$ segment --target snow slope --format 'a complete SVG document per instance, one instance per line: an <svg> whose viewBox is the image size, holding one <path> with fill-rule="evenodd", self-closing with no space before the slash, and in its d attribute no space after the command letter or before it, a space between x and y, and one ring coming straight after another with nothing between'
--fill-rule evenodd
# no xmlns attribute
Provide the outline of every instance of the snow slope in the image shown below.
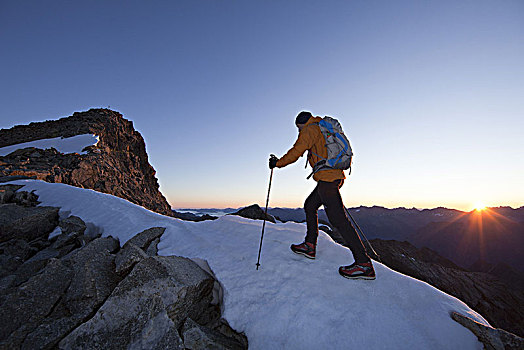
<svg viewBox="0 0 524 350"><path fill-rule="evenodd" d="M92 230L97 230L105 236L118 237L122 245L135 234L154 226L167 227L159 245L159 255L177 255L206 260L224 287L224 316L234 329L247 335L251 349L482 349L481 345L473 334L450 318L449 311L457 311L487 325L487 321L462 302L425 283L393 271L375 262L377 277L376 281L348 280L338 276L338 266L353 262L349 250L333 242L328 236L321 232L316 260L308 260L289 251L289 244L302 241L305 228L304 224L291 223L277 224L267 223L262 253L260 270L256 271L255 266L259 244L262 222L234 216L226 216L213 221L187 222L157 214L117 197L61 184L54 184L30 180L11 182L26 185L22 190L30 191L35 190L42 204L61 207L61 215L76 215L82 218Z"/></svg>
<svg viewBox="0 0 524 350"><path fill-rule="evenodd" d="M25 148L32 147L43 149L55 148L58 151L62 153L73 153L86 154L87 152L82 151L85 147L95 145L98 143L99 139L98 135L84 134L82 135L77 135L72 137L64 138L59 137L50 139L43 139L12 145L0 148L0 156L5 156L14 151Z"/></svg>

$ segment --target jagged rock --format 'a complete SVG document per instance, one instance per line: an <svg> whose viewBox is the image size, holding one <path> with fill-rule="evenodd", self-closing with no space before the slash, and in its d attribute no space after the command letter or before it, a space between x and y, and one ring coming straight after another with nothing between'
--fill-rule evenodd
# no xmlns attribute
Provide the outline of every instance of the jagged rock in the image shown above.
<svg viewBox="0 0 524 350"><path fill-rule="evenodd" d="M35 275L40 271L45 268L50 261L59 257L59 251L49 248L41 250L32 257L23 263L13 274L15 277L9 286L11 288L17 287L28 280Z"/></svg>
<svg viewBox="0 0 524 350"><path fill-rule="evenodd" d="M189 259L171 256L173 257L149 257L139 262L131 272L120 283L94 317L76 329L59 343L60 348L90 349L103 348L116 348L183 349L182 342L178 335L177 330L186 317L198 317L202 310L198 310L194 305L200 305L202 300L211 298L213 278Z"/></svg>
<svg viewBox="0 0 524 350"><path fill-rule="evenodd" d="M241 345L244 349L248 349L248 339L243 333L239 333L232 329L229 324L225 319L221 318L206 326L211 329L220 333L226 337L234 340Z"/></svg>
<svg viewBox="0 0 524 350"><path fill-rule="evenodd" d="M158 243L160 242L160 238L156 238L156 239L152 241L149 245L146 250L146 254L149 256L156 256L158 253Z"/></svg>
<svg viewBox="0 0 524 350"><path fill-rule="evenodd" d="M473 332L477 337L484 345L484 349L489 350L519 350L524 349L524 339L501 329L497 329L483 325L471 319L456 312L451 312L451 318Z"/></svg>
<svg viewBox="0 0 524 350"><path fill-rule="evenodd" d="M247 348L242 345L231 338L228 338L222 334L200 325L190 318L187 318L182 328L181 332L185 349L196 350L206 350L208 349L225 350L235 349L242 350Z"/></svg>
<svg viewBox="0 0 524 350"><path fill-rule="evenodd" d="M32 207L36 206L36 205L40 203L37 201L38 197L32 192L22 191L17 191L12 199L13 202L19 204L23 206Z"/></svg>
<svg viewBox="0 0 524 350"><path fill-rule="evenodd" d="M222 311L223 301L223 296L224 294L222 286L206 260L198 258L191 258L198 266L211 275L215 279L213 287L213 298L210 304L218 306Z"/></svg>
<svg viewBox="0 0 524 350"><path fill-rule="evenodd" d="M65 291L69 286L73 273L71 269L60 260L52 259L43 271L43 272L34 276L18 288L15 292L8 295L1 306L2 311L0 314L0 348L20 348L26 336L38 326L53 309Z"/></svg>
<svg viewBox="0 0 524 350"><path fill-rule="evenodd" d="M120 197L165 215L172 215L170 206L160 191L153 167L149 164L144 141L140 133L135 130L131 121L125 119L120 113L107 109L91 109L85 112L76 112L71 116L57 120L19 125L12 128L0 130L0 147L48 138L67 137L84 134L94 134L99 136L99 144L86 148L87 154L63 154L54 149L41 150L34 148L19 149L4 157L0 157L0 176L10 176L14 180L16 176L32 177L49 182L64 183L83 188L88 188Z"/></svg>
<svg viewBox="0 0 524 350"><path fill-rule="evenodd" d="M18 185L2 185L0 188L0 204L14 203L29 207L33 207L40 203L37 201L38 197L32 192L22 191L17 191L24 186Z"/></svg>
<svg viewBox="0 0 524 350"><path fill-rule="evenodd" d="M276 222L273 216L269 215L270 214L265 215L265 213L263 209L258 205L257 204L253 204L253 205L243 208L240 210L234 213L228 214L226 215L235 215L247 218L260 220L264 220L264 218L268 221L270 221L274 223Z"/></svg>
<svg viewBox="0 0 524 350"><path fill-rule="evenodd" d="M2 185L4 186L0 186L0 204L4 204L11 203L15 193L15 191L23 187L24 186L8 185Z"/></svg>
<svg viewBox="0 0 524 350"><path fill-rule="evenodd" d="M61 256L65 255L68 251L67 250L71 251L73 248L77 247L84 246L94 238L89 237L84 235L86 229L86 225L83 220L75 216L71 216L65 219L59 221L59 232L62 232L57 236L52 238L53 242L51 247L55 249L61 250L62 254Z"/></svg>
<svg viewBox="0 0 524 350"><path fill-rule="evenodd" d="M124 249L126 246L126 244L132 244L144 250L147 250L148 246L156 239L160 237L164 232L166 228L162 227L154 227L143 231L134 236L125 243L123 247Z"/></svg>
<svg viewBox="0 0 524 350"><path fill-rule="evenodd" d="M69 286L53 310L39 326L29 333L22 345L22 349L49 348L56 346L58 342L75 328L88 319L95 313L114 289L120 280L114 271L114 257L112 253L118 249L118 241L110 237L95 239L82 249L78 249L62 259L65 265L70 266L72 273Z"/></svg>
<svg viewBox="0 0 524 350"><path fill-rule="evenodd" d="M125 246L117 253L115 260L116 269L115 270L118 275L124 276L128 274L136 264L145 259L149 257L142 249L131 243L127 242Z"/></svg>
<svg viewBox="0 0 524 350"><path fill-rule="evenodd" d="M40 237L48 235L58 224L58 208L48 207L24 207L14 204L0 204L0 242L4 242L13 238L22 239L26 241L31 241Z"/></svg>
<svg viewBox="0 0 524 350"><path fill-rule="evenodd" d="M76 233L80 235L83 235L86 230L86 225L84 221L80 218L76 216L70 216L62 220L60 220L59 225L61 228L63 233L68 234L72 233Z"/></svg>
<svg viewBox="0 0 524 350"><path fill-rule="evenodd" d="M173 213L174 217L184 220L189 221L199 222L209 220L215 220L219 218L217 217L206 214L199 216L192 213L184 213L173 210Z"/></svg>
<svg viewBox="0 0 524 350"><path fill-rule="evenodd" d="M13 239L1 244L0 245L0 278L4 277L12 273L17 269L31 256L36 253L36 250L30 247L30 246L26 241L18 239Z"/></svg>

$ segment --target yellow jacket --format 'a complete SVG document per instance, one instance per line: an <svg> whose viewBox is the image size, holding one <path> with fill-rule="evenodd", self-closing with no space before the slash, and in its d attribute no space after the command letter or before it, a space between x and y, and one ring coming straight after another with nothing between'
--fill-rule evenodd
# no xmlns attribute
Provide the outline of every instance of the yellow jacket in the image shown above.
<svg viewBox="0 0 524 350"><path fill-rule="evenodd" d="M295 162L303 155L305 151L310 151L308 160L311 167L322 159L315 155L316 153L322 157L327 158L327 149L325 145L325 139L318 125L310 125L319 122L323 119L319 117L311 117L308 121L303 129L299 133L297 140L293 146L284 156L280 158L276 164L277 167L281 168L286 166ZM337 169L329 169L327 170L321 170L314 174L313 179L318 182L319 181L332 182L339 179L346 179L343 170Z"/></svg>

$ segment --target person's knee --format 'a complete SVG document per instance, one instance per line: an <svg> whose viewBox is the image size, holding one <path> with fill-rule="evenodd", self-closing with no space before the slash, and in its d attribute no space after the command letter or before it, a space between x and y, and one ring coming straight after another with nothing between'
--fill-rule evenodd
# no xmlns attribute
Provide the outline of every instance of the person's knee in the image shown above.
<svg viewBox="0 0 524 350"><path fill-rule="evenodd" d="M304 209L306 213L312 213L316 212L318 208L316 206L314 202L314 201L309 198L307 198L304 204Z"/></svg>

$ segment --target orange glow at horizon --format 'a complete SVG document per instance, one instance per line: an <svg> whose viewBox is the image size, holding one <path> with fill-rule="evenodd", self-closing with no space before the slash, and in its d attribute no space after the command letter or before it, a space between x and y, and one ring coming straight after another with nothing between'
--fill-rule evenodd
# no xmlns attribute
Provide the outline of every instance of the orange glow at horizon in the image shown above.
<svg viewBox="0 0 524 350"><path fill-rule="evenodd" d="M478 212L485 210L486 210L487 206L482 203L478 202L474 205L474 209Z"/></svg>

